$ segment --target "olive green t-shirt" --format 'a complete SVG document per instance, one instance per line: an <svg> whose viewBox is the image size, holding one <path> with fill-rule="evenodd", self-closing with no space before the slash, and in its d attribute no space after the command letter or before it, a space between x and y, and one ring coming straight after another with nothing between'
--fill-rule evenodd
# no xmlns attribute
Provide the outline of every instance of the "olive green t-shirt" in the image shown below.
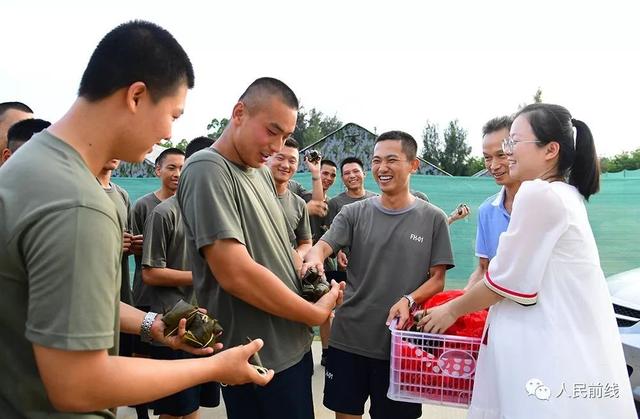
<svg viewBox="0 0 640 419"><path fill-rule="evenodd" d="M312 243L314 246L322 236L327 231L329 227L327 223L327 216L309 215L309 221L312 237ZM335 271L338 269L335 257L330 257L324 260L324 268L325 272ZM307 191L302 188L300 197L307 203L312 200L312 193ZM326 198L324 202L327 202Z"/></svg>
<svg viewBox="0 0 640 419"><path fill-rule="evenodd" d="M127 231L130 229L129 224L129 216L131 209L131 205L128 193L123 188L116 184L109 182L109 188L104 188L104 190L115 205L122 228L123 231ZM129 263L129 255L123 253L122 257L121 268L121 278L120 301L133 306L132 293L130 284Z"/></svg>
<svg viewBox="0 0 640 419"><path fill-rule="evenodd" d="M355 198L351 197L345 192L342 193L329 200L328 205L328 211L326 219L327 225L331 225L335 217L345 205L360 201L377 195L376 193L369 191L365 190L365 193L363 197Z"/></svg>
<svg viewBox="0 0 640 419"><path fill-rule="evenodd" d="M430 202L430 201L427 195L421 191L411 190L410 193L416 197L426 202Z"/></svg>
<svg viewBox="0 0 640 419"><path fill-rule="evenodd" d="M74 148L46 131L34 135L0 170L0 295L0 410L2 418L80 418L113 417L110 411L76 414L56 412L48 399L36 365L32 345L71 351L109 350L113 355L118 349L120 272L122 241L122 232L116 209Z"/></svg>
<svg viewBox="0 0 640 419"><path fill-rule="evenodd" d="M380 202L380 197L375 197L344 206L331 225L330 230L320 239L331 246L334 251L347 246L351 247L347 272L347 278L343 304L337 308L331 330L330 345L344 351L376 359L389 359L390 345L390 333L385 323L391 307L404 295L414 291L427 281L430 268L436 265L445 265L449 268L453 267L453 258L446 215L438 208L418 198L407 208L395 211L384 208Z"/></svg>
<svg viewBox="0 0 640 419"><path fill-rule="evenodd" d="M304 199L304 195L308 194L312 193L302 186L298 181L291 179L288 182L287 189L289 190L296 195Z"/></svg>
<svg viewBox="0 0 640 419"><path fill-rule="evenodd" d="M294 237L291 242L293 248L297 247L297 242L301 240L308 240L312 238L307 207L304 200L287 189L284 194L278 195L278 199L281 205L285 215L285 219L288 224L290 229L294 232Z"/></svg>
<svg viewBox="0 0 640 419"><path fill-rule="evenodd" d="M182 174L177 196L184 220L192 264L193 281L198 302L206 307L209 313L220 321L224 331L222 342L226 348L246 343L246 338L263 338L265 345L259 354L265 366L279 372L299 362L305 353L309 351L312 337L306 325L269 314L229 294L219 285L200 252L202 248L222 239L232 239L244 245L254 261L267 268L291 290L300 294L300 283L295 270L291 246L282 209L276 197L275 186L268 167L256 169L241 167L227 160L214 149L204 149L189 158ZM256 288L261 286L259 279L254 279ZM231 259L226 263L236 263Z"/></svg>
<svg viewBox="0 0 640 419"><path fill-rule="evenodd" d="M176 197L172 196L156 206L150 215L145 225L142 261L143 267L160 268L169 268L184 271L191 271L186 239L182 217ZM160 313L167 312L181 299L190 302L193 296L193 286L162 286L146 285L149 294L151 311Z"/></svg>
<svg viewBox="0 0 640 419"><path fill-rule="evenodd" d="M131 212L130 221L131 229L133 235L137 235L144 234L145 226L148 217L156 206L162 202L153 192L143 196L136 201ZM132 290L134 306L139 307L149 307L151 302L148 292L147 285L142 282L142 264L141 262L142 256L134 255L135 267Z"/></svg>

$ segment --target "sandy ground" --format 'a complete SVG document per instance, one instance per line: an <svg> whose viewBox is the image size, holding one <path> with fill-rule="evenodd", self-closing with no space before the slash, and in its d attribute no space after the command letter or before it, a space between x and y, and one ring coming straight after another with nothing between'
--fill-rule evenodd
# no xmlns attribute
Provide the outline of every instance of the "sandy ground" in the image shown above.
<svg viewBox="0 0 640 419"><path fill-rule="evenodd" d="M324 381L324 369L320 364L321 346L319 341L314 341L312 346L314 362L313 389L315 412L316 419L332 419L335 417L333 413L322 405L322 400ZM430 405L423 405L423 414L420 418L439 419L461 419L466 417L466 409L462 409ZM222 419L227 417L223 403L218 408L201 408L201 419ZM120 419L136 419L136 415L135 410L128 408L119 408L117 417ZM370 417L366 412L364 418ZM368 412L368 404L364 410ZM150 411L150 417L156 418L152 416Z"/></svg>

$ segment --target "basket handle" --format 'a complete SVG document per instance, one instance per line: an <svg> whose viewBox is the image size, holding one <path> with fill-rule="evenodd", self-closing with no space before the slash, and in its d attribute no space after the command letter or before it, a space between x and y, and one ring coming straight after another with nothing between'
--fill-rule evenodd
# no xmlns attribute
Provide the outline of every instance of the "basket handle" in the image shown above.
<svg viewBox="0 0 640 419"><path fill-rule="evenodd" d="M397 328L398 323L398 319L396 316L390 323L388 327L390 331L395 331Z"/></svg>

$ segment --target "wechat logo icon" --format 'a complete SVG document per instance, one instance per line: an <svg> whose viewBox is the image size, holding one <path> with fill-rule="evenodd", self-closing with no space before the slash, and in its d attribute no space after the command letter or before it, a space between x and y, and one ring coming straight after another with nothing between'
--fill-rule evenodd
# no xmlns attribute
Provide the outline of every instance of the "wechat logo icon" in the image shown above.
<svg viewBox="0 0 640 419"><path fill-rule="evenodd" d="M550 388L545 385L540 379L532 378L525 383L525 388L527 392L528 396L535 396L539 400L549 400L551 392Z"/></svg>

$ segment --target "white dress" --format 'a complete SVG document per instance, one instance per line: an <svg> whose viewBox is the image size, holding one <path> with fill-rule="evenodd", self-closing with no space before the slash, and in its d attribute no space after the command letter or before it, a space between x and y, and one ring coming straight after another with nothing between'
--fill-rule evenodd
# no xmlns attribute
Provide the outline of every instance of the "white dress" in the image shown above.
<svg viewBox="0 0 640 419"><path fill-rule="evenodd" d="M573 186L560 182L551 183L536 180L523 183L515 197L509 228L500 238L497 254L491 262L484 281L487 286L506 298L491 308L485 329L485 344L481 345L471 405L467 418L480 419L580 419L595 418L637 419L620 339L613 310L583 198Z"/></svg>

